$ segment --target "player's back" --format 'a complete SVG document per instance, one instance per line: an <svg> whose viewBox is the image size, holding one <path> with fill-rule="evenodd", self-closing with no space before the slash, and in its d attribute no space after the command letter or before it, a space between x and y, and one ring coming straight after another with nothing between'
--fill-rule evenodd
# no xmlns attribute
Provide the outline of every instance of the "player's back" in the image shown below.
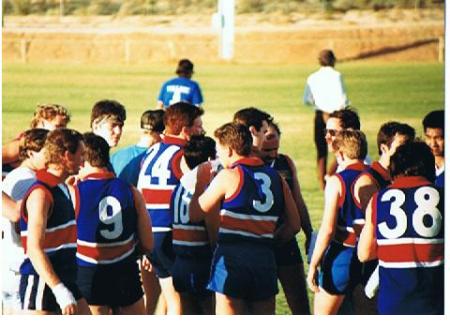
<svg viewBox="0 0 450 330"><path fill-rule="evenodd" d="M190 79L183 77L176 77L164 83L161 89L159 97L159 101L163 102L165 107L178 102L186 102L194 105L199 104L203 102L201 92L198 83Z"/></svg>
<svg viewBox="0 0 450 330"><path fill-rule="evenodd" d="M339 207L337 221L337 226L334 239L337 242L349 247L356 247L357 236L355 232L355 226L364 224L364 218L365 218L360 206L356 202L353 195L353 187L356 180L361 173L367 169L367 167L362 161L346 166L344 170L336 174L341 183L341 193L339 201Z"/></svg>
<svg viewBox="0 0 450 330"><path fill-rule="evenodd" d="M114 264L130 260L134 257L135 247L137 239L137 216L134 198L130 184L114 176L112 172L106 172L89 175L76 185L77 203L77 230L78 234L77 247L77 261L80 266L90 266Z"/></svg>
<svg viewBox="0 0 450 330"><path fill-rule="evenodd" d="M138 178L141 162L148 148L137 145L133 145L119 150L111 156L111 164L117 176L118 177L135 186L137 185Z"/></svg>
<svg viewBox="0 0 450 330"><path fill-rule="evenodd" d="M444 242L443 193L423 177L402 177L397 179L388 187L380 191L374 199L372 206L372 213L376 218L377 227L376 231L379 263L380 287L378 301L379 314L443 314L444 272Z"/></svg>

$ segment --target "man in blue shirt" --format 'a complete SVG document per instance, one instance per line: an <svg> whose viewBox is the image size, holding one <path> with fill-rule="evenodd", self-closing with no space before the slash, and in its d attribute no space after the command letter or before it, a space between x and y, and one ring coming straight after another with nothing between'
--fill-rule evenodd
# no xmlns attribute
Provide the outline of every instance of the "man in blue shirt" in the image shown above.
<svg viewBox="0 0 450 330"><path fill-rule="evenodd" d="M199 84L195 81L191 80L193 73L194 64L188 59L181 59L178 64L176 74L179 76L164 83L161 89L158 99L157 108L164 109L170 105L179 102L186 102L194 105L200 107L203 102L202 93Z"/></svg>

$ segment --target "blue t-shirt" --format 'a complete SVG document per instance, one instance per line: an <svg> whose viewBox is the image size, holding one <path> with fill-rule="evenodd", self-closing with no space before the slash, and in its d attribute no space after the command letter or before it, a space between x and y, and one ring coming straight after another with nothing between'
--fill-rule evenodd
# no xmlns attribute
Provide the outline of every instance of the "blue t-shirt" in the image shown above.
<svg viewBox="0 0 450 330"><path fill-rule="evenodd" d="M111 156L111 163L115 174L119 178L137 187L137 184L141 162L148 148L135 145L133 145L119 150Z"/></svg>
<svg viewBox="0 0 450 330"><path fill-rule="evenodd" d="M159 94L158 101L161 101L165 107L178 102L186 102L195 105L200 105L203 101L202 93L200 87L198 83L190 79L182 77L178 77L170 80L164 83Z"/></svg>

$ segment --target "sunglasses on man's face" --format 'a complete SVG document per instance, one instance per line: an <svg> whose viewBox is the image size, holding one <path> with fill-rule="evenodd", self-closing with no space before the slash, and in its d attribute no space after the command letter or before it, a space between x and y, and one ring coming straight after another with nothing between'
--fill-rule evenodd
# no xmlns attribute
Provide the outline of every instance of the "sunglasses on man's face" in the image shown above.
<svg viewBox="0 0 450 330"><path fill-rule="evenodd" d="M324 129L324 135L326 136L328 134L333 137L336 136L339 131L335 129Z"/></svg>

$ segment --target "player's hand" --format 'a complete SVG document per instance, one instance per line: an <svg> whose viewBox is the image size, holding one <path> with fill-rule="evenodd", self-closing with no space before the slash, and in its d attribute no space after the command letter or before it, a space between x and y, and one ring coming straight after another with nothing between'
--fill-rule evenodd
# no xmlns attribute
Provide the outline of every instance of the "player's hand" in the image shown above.
<svg viewBox="0 0 450 330"><path fill-rule="evenodd" d="M141 264L142 269L147 270L145 271L151 272L153 269L153 267L150 261L146 255L145 255L142 257Z"/></svg>
<svg viewBox="0 0 450 330"><path fill-rule="evenodd" d="M62 314L65 315L73 315L77 314L78 311L77 304L71 304L69 305L68 305L62 309Z"/></svg>
<svg viewBox="0 0 450 330"><path fill-rule="evenodd" d="M317 267L315 266L310 266L309 271L307 277L307 282L309 289L315 293L319 292L319 287L317 281Z"/></svg>

